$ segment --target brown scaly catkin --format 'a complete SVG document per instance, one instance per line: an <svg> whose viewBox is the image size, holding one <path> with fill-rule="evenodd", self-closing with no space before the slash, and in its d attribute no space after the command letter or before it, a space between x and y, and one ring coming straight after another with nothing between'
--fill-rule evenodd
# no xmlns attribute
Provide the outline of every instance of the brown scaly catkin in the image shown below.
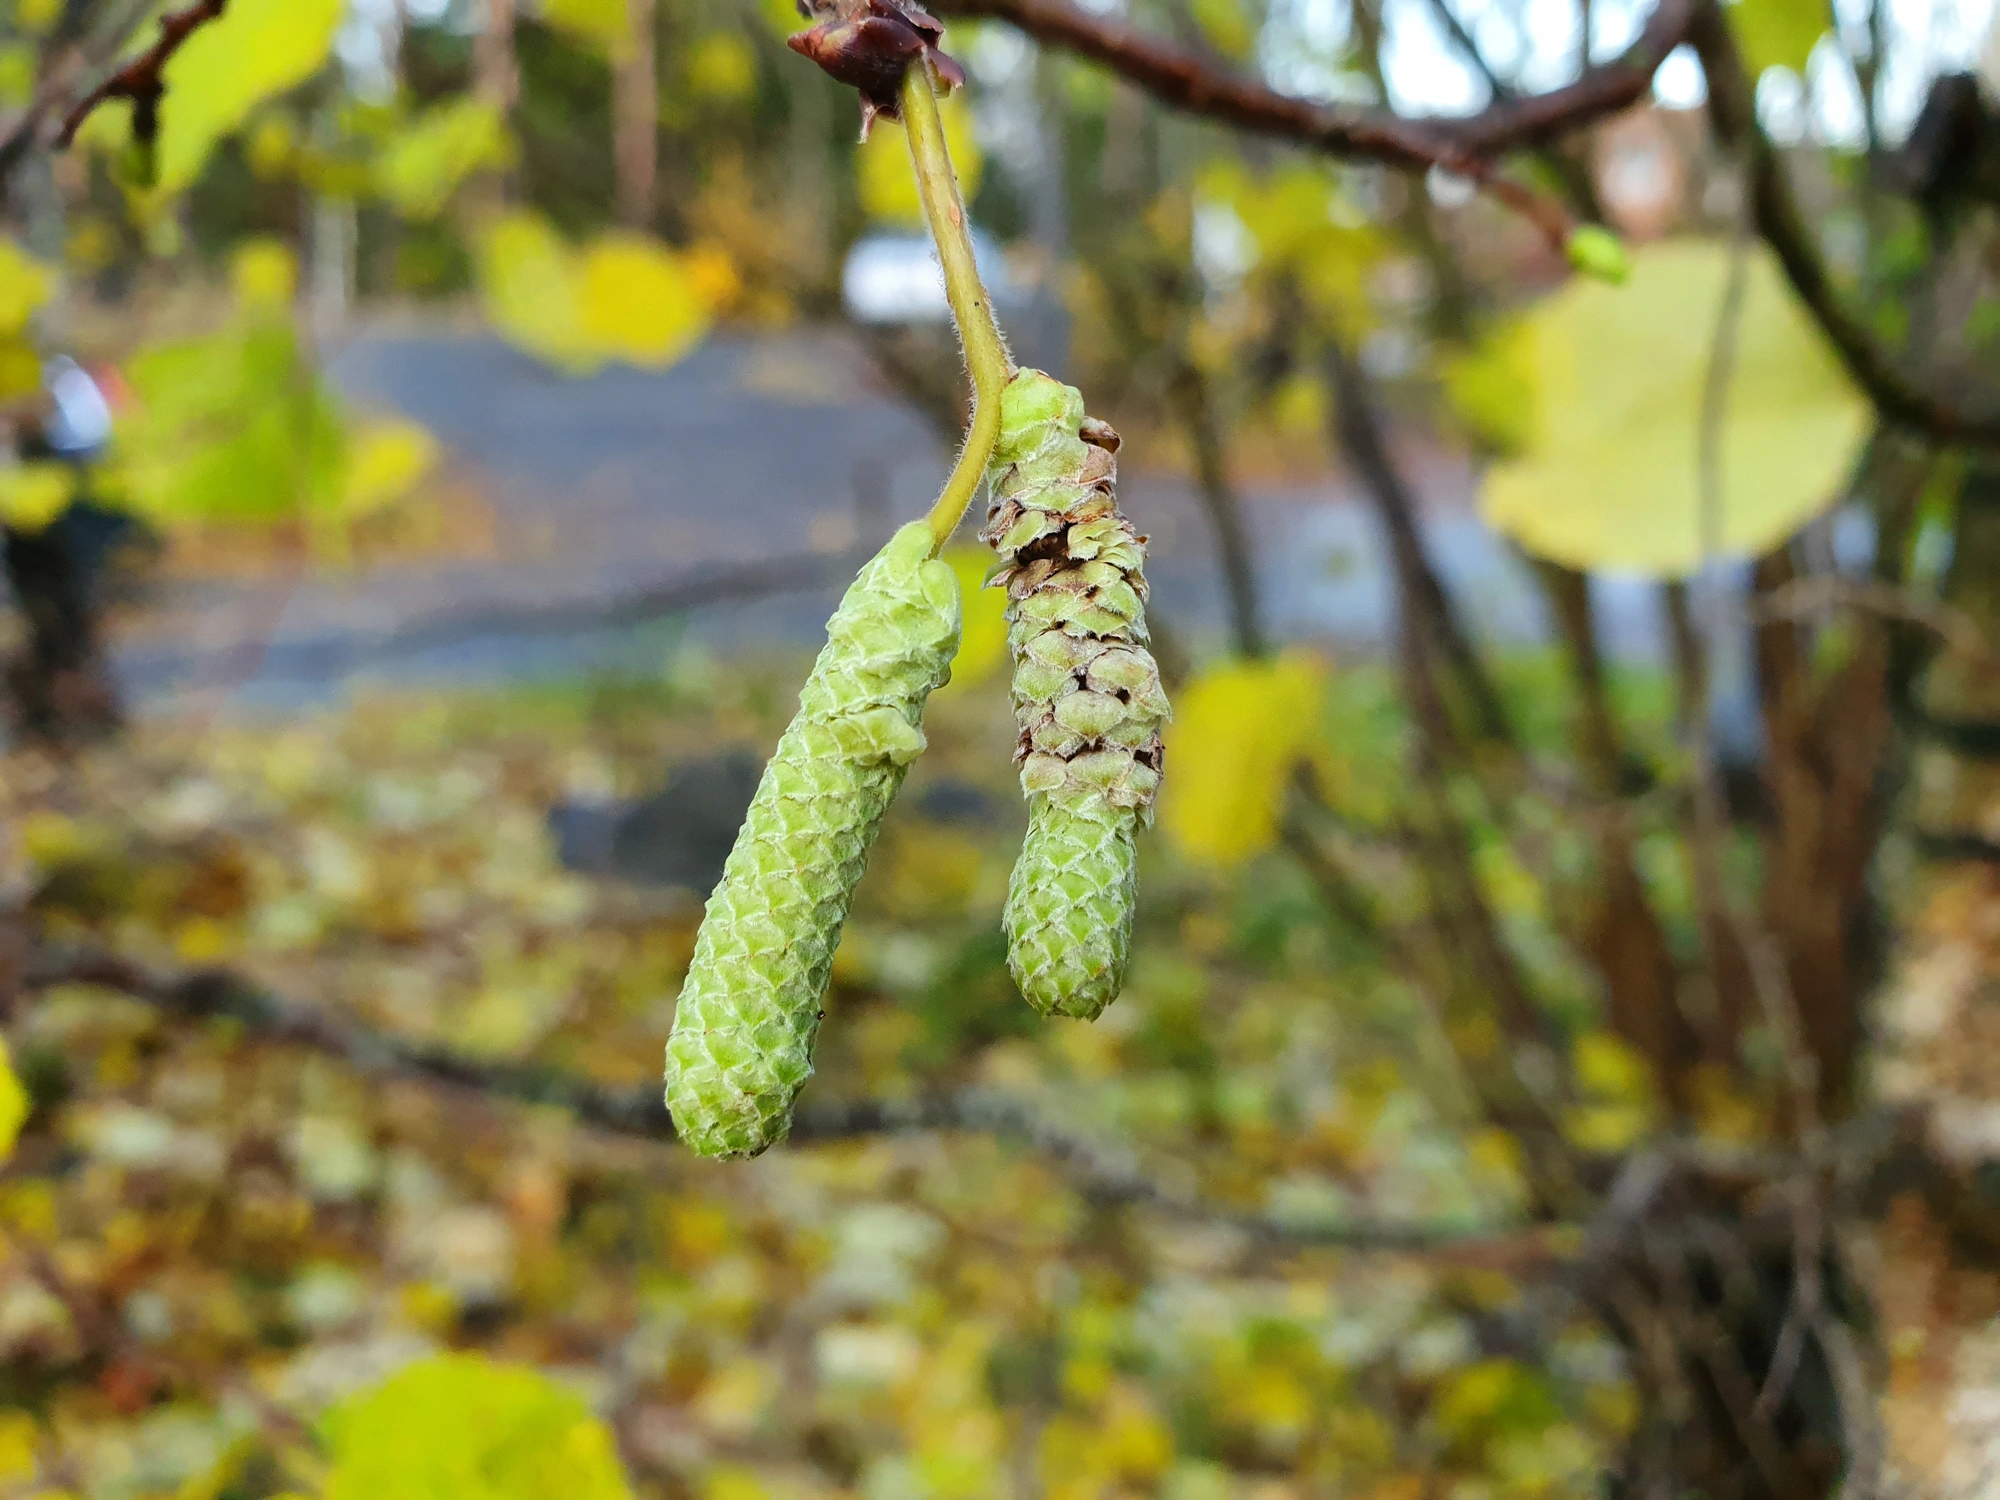
<svg viewBox="0 0 2000 1500"><path fill-rule="evenodd" d="M1161 731L1171 711L1147 645L1143 540L1116 506L1116 435L1107 425L1086 416L1079 392L1038 371L1026 370L1010 382L1001 405L1001 432L989 470L993 500L984 536L1002 558L994 582L1007 590L1022 784L1030 803L1030 829L1013 874L1005 916L1011 971L1025 998L1044 1014L1093 1019L1120 994L1129 962L1136 891L1136 834L1150 823L1163 760Z"/></svg>

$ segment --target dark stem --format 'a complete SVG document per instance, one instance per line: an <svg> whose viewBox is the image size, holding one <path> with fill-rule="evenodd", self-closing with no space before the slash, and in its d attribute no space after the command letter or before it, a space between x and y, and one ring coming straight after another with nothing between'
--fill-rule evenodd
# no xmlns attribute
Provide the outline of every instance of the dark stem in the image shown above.
<svg viewBox="0 0 2000 1500"><path fill-rule="evenodd" d="M1268 656L1271 646L1263 630L1252 545L1239 496L1228 473L1225 437L1206 374L1190 362L1181 362L1170 385L1172 399L1187 430L1193 454L1198 492L1214 530L1228 597L1235 648L1240 655L1253 659Z"/></svg>

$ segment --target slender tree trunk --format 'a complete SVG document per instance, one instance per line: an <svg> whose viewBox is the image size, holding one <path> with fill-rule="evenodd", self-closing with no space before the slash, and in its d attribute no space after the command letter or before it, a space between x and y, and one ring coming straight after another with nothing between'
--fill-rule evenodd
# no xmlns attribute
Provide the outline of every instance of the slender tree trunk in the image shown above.
<svg viewBox="0 0 2000 1500"><path fill-rule="evenodd" d="M483 25L475 37L473 61L473 82L475 95L509 114L518 102L519 78L514 42L516 15L515 0L480 0L483 7Z"/></svg>
<svg viewBox="0 0 2000 1500"><path fill-rule="evenodd" d="M658 166L658 72L655 0L626 0L631 34L628 53L613 65L613 119L617 214L621 223L642 230L652 227L656 205Z"/></svg>
<svg viewBox="0 0 2000 1500"><path fill-rule="evenodd" d="M1206 375L1194 365L1184 363L1175 375L1171 394L1188 434L1194 457L1198 491L1214 528L1228 599L1235 650L1244 657L1259 658L1269 654L1270 644L1262 624L1253 548L1239 498L1228 472L1225 438Z"/></svg>

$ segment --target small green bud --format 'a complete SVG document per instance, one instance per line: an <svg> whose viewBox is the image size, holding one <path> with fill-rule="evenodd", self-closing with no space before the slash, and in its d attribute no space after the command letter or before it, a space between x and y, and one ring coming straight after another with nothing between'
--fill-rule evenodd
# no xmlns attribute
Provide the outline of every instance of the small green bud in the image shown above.
<svg viewBox="0 0 2000 1500"><path fill-rule="evenodd" d="M1616 233L1598 225L1582 225L1571 233L1565 245L1565 252L1572 267L1578 272L1614 285L1622 285L1629 279L1631 268L1629 254Z"/></svg>
<svg viewBox="0 0 2000 1500"><path fill-rule="evenodd" d="M1094 1019L1117 997L1126 978L1136 897L1136 834L1150 820L1162 762L1160 732L1170 712L1144 627L1144 542L1117 508L1114 492L1116 433L1085 415L1080 393L1038 371L1023 371L1010 383L1001 404L1001 431L990 470L994 498L985 537L1001 553L995 583L1008 589L1021 779L1030 807L1030 828L1012 877L1005 916L1010 968L1024 997L1044 1014Z"/></svg>
<svg viewBox="0 0 2000 1500"><path fill-rule="evenodd" d="M905 526L859 574L829 624L827 642L801 694L799 710L769 763L707 911L677 1007L667 1054L666 1100L681 1137L696 1153L714 1157L755 1156L785 1138L797 1094L809 1077L824 998L844 922L883 816L925 742L921 722L928 696L947 679L960 636L960 592L951 566L931 557L931 532L921 523Z"/></svg>

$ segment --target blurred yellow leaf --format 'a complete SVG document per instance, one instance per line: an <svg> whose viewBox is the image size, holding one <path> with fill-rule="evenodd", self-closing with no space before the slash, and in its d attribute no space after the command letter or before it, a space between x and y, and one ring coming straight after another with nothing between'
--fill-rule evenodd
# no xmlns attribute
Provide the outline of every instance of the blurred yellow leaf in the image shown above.
<svg viewBox="0 0 2000 1500"><path fill-rule="evenodd" d="M747 39L737 31L716 31L698 40L689 51L686 66L686 88L689 96L727 103L744 100L755 92L757 81L756 56Z"/></svg>
<svg viewBox="0 0 2000 1500"><path fill-rule="evenodd" d="M493 1362L474 1354L450 1354L421 1359L377 1387L343 1400L326 1417L322 1427L334 1457L323 1500L591 1500L628 1500L632 1492L620 1465L612 1433L575 1392L530 1368Z"/></svg>
<svg viewBox="0 0 2000 1500"><path fill-rule="evenodd" d="M64 8L65 0L17 0L15 7L16 23L22 31L30 35L40 35L50 30L61 16Z"/></svg>
<svg viewBox="0 0 2000 1500"><path fill-rule="evenodd" d="M357 518L377 512L408 497L436 465L441 450L435 437L422 425L406 419L384 419L360 425L351 435L340 507L343 517Z"/></svg>
<svg viewBox="0 0 2000 1500"><path fill-rule="evenodd" d="M1442 375L1444 393L1453 410L1479 444L1496 455L1509 456L1522 452L1533 441L1536 419L1536 342L1531 328L1523 320L1508 320L1488 330L1473 348L1461 352L1447 362Z"/></svg>
<svg viewBox="0 0 2000 1500"><path fill-rule="evenodd" d="M388 144L373 166L374 190L404 217L420 220L434 219L443 212L460 185L470 176L488 168L504 168L514 158L514 144L500 111L488 100L466 96L427 111L401 130Z"/></svg>
<svg viewBox="0 0 2000 1500"><path fill-rule="evenodd" d="M12 107L24 106L32 99L40 55L35 47L22 43L0 44L0 102Z"/></svg>
<svg viewBox="0 0 2000 1500"><path fill-rule="evenodd" d="M11 1055L4 1039L0 1039L0 1162L11 1158L21 1129L31 1111L31 1101L12 1064Z"/></svg>
<svg viewBox="0 0 2000 1500"><path fill-rule="evenodd" d="M709 330L709 314L681 256L648 237L630 233L610 233L589 248L583 260L580 309L585 342L594 353L648 368L662 368L677 361L697 345Z"/></svg>
<svg viewBox="0 0 2000 1500"><path fill-rule="evenodd" d="M542 13L547 23L615 61L629 55L633 38L627 0L543 0Z"/></svg>
<svg viewBox="0 0 2000 1500"><path fill-rule="evenodd" d="M1190 11L1210 45L1226 56L1239 62L1248 58L1255 44L1256 28L1243 0L1190 0Z"/></svg>
<svg viewBox="0 0 2000 1500"><path fill-rule="evenodd" d="M1724 8L1753 81L1767 68L1778 65L1803 74L1811 51L1830 26L1831 10L1824 0L1738 0Z"/></svg>
<svg viewBox="0 0 2000 1500"><path fill-rule="evenodd" d="M513 212L489 225L479 245L479 288L488 320L509 341L561 368L584 371L595 363L585 346L581 310L581 287L568 248L550 224L529 212Z"/></svg>
<svg viewBox="0 0 2000 1500"><path fill-rule="evenodd" d="M77 490L78 478L75 470L58 463L34 462L0 468L0 518L8 527L28 533L40 532L67 509Z"/></svg>
<svg viewBox="0 0 2000 1500"><path fill-rule="evenodd" d="M1680 241L1649 246L1636 255L1632 280L1622 289L1575 277L1528 317L1540 382L1532 440L1523 454L1488 473L1481 504L1486 520L1534 554L1584 569L1615 568L1664 577L1683 577L1701 564L1700 423L1715 330L1728 274L1728 248L1713 241ZM1866 407L1793 299L1773 259L1760 248L1751 250L1722 446L1721 553L1759 553L1790 534L1835 499L1867 423Z"/></svg>
<svg viewBox="0 0 2000 1500"><path fill-rule="evenodd" d="M1265 174L1254 173L1240 161L1232 159L1211 165L1201 174L1198 197L1205 204L1228 207L1240 222L1253 247L1256 268L1288 278L1315 308L1338 315L1349 328L1363 328L1373 322L1372 286L1386 246L1380 234L1346 198L1326 169L1296 164Z"/></svg>
<svg viewBox="0 0 2000 1500"><path fill-rule="evenodd" d="M1167 762L1173 769L1160 811L1162 826L1184 853L1228 868L1273 846L1290 776L1318 741L1326 678L1325 665L1307 653L1293 651L1268 661L1229 661L1206 671L1177 694L1174 722L1167 741Z"/></svg>
<svg viewBox="0 0 2000 1500"><path fill-rule="evenodd" d="M53 271L25 253L10 239L0 238L0 338L11 338L19 335L26 329L30 319L48 302L55 289L55 277Z"/></svg>
<svg viewBox="0 0 2000 1500"><path fill-rule="evenodd" d="M858 147L855 159L860 202L870 219L889 225L920 226L924 220L905 133L900 125L887 121L878 121L869 141ZM964 198L969 202L976 195L983 172L984 158L974 133L971 111L962 90L939 101L945 132Z"/></svg>
<svg viewBox="0 0 2000 1500"><path fill-rule="evenodd" d="M290 306L296 293L298 268L295 255L283 242L269 238L258 238L246 242L237 248L231 259L231 285L239 310L267 313L282 312Z"/></svg>
<svg viewBox="0 0 2000 1500"><path fill-rule="evenodd" d="M497 330L520 347L571 373L587 373L613 359L648 368L664 368L692 350L708 332L711 317L699 273L711 286L716 280L714 264L692 260L643 235L614 231L579 252L572 250L546 221L530 213L516 211L490 224L480 247L479 282L488 317Z"/></svg>
<svg viewBox="0 0 2000 1500"><path fill-rule="evenodd" d="M959 651L953 662L951 682L941 691L950 692L986 680L1008 657L1005 591L984 587L995 560L991 550L983 546L961 546L948 549L942 558L952 567L958 579L963 602L963 627Z"/></svg>
<svg viewBox="0 0 2000 1500"><path fill-rule="evenodd" d="M161 197L181 191L195 181L215 144L243 124L258 104L305 81L326 64L346 8L343 0L232 0L220 19L200 27L166 67L154 194Z"/></svg>

